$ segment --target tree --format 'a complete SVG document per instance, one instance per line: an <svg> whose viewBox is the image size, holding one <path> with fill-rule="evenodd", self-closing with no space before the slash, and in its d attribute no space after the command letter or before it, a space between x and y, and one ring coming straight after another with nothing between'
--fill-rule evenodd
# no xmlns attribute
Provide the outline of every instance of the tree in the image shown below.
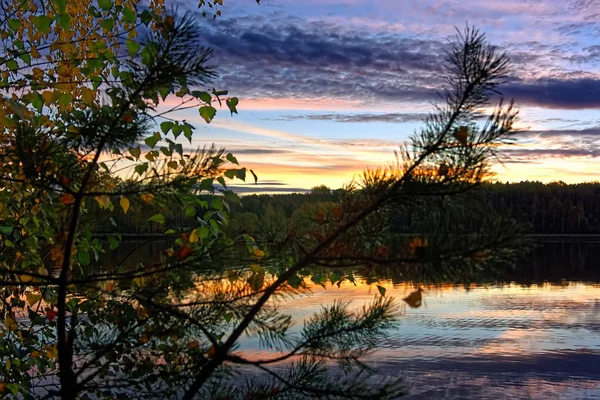
<svg viewBox="0 0 600 400"><path fill-rule="evenodd" d="M516 111L500 105L482 127L471 123L478 109L488 104L505 71L507 61L476 30L468 30L449 47L446 104L438 107L402 154L398 168L367 172L361 182L350 186L339 204L316 204L312 220L275 236L279 242L261 244L248 235L227 237L228 206L240 199L226 188L228 179L245 179L245 173L233 155L212 148L187 153L178 136L191 137L192 125L171 119L168 113L193 104L207 123L215 117L213 103L226 94L193 90L209 83L215 72L207 67L211 52L196 43L201 33L190 16L168 15L157 1L141 12L131 5L101 1L83 10L57 2L44 3L54 7L5 10L5 49L25 47L24 41L46 40L50 50L61 30L75 21L92 30L78 34L39 72L20 55L21 65L5 61L4 127L1 149L0 267L3 274L1 295L4 326L0 340L0 356L5 364L0 391L13 397L59 396L63 398L295 398L309 396L333 398L390 398L402 393L399 380L363 385L366 370L359 359L373 349L397 315L396 303L382 294L358 312L352 312L347 302L339 302L314 315L296 338L289 335L290 317L280 313L272 299L306 291L303 273L319 269L334 283L353 278L347 268L356 265L429 265L449 271L456 261L478 265L495 255L505 257L516 237L497 226L462 246L443 247L427 237L409 238L406 251L389 252L388 214L391 206L407 206L423 198L448 198L478 185L486 176L488 162L499 144L510 138ZM131 213L180 207L197 225L177 231L165 226L164 235L172 244L158 261L125 269L121 264L110 270L96 264L104 243L93 235L86 214L93 204L104 210L103 219L111 221L111 213ZM255 335L282 354L268 359L248 359L234 348L243 335ZM118 53L122 36L110 33L122 23L137 24L152 27L142 39L125 39L126 55ZM267 374L239 385L228 380L240 364ZM164 113L158 106L169 94L182 98L180 105ZM11 21L14 15L29 22L28 35L18 36L21 25ZM148 224L165 225L165 214L159 211L146 220ZM338 377L330 374L325 361L334 359L340 368ZM111 250L118 246L121 238L117 234L107 237ZM40 42L29 42L26 51L34 57ZM237 98L225 100L231 112L236 112ZM283 372L273 371L271 364L286 362ZM217 197L213 181L225 188ZM121 168L123 180L109 177Z"/></svg>

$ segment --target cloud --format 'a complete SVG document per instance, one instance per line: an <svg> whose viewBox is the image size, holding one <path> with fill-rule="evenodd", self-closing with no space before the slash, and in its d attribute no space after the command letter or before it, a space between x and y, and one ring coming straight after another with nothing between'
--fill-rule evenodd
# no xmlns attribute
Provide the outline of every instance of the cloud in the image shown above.
<svg viewBox="0 0 600 400"><path fill-rule="evenodd" d="M517 79L501 88L501 91L508 97L512 97L520 104L537 106L555 109L595 109L600 108L600 77L598 78L564 79L539 79L531 82L523 81Z"/></svg>
<svg viewBox="0 0 600 400"><path fill-rule="evenodd" d="M323 121L330 121L344 123L367 123L371 122L394 123L421 122L426 118L427 114L423 113L381 113L377 114L373 113L360 113L350 114L328 113L326 114L313 114L291 115L285 115L275 118L271 118L268 120L276 120L289 121L300 120Z"/></svg>
<svg viewBox="0 0 600 400"><path fill-rule="evenodd" d="M320 20L313 21L280 13L265 15L241 16L218 20L206 25L203 40L215 50L215 61L221 74L220 83L241 97L279 99L323 100L373 103L423 103L440 100L438 93L443 84L443 65L446 36L408 36L393 32L371 31ZM504 44L513 65L513 76L500 90L508 97L513 97L519 104L549 108L574 109L600 108L600 76L579 72L579 64L600 57L598 45L587 46L579 56L565 47L550 46L535 40ZM307 119L334 120L340 122L404 122L404 115L371 113L367 115L343 116L331 114L307 116Z"/></svg>

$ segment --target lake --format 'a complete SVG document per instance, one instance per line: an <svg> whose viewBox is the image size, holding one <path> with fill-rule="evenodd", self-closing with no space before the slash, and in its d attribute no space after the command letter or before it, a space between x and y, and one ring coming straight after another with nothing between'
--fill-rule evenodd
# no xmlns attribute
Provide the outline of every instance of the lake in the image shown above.
<svg viewBox="0 0 600 400"><path fill-rule="evenodd" d="M518 264L503 282L486 285L454 286L450 285L424 286L424 306L414 309L404 306L398 323L378 350L366 360L383 375L404 377L410 399L459 399L463 398L506 399L600 399L600 242L554 240L542 243ZM356 306L373 299L378 292L374 285L359 284L355 286L345 281L340 288L314 286L311 293L282 305L283 311L292 315L295 322L294 331L301 329L303 320L326 304L330 304L337 299L351 299ZM386 295L402 299L416 289L416 285L389 278L381 284L387 289ZM245 339L239 349L249 356L265 353L256 340ZM160 253L160 245L145 246L133 260ZM112 260L117 260L133 248L133 243L127 243Z"/></svg>

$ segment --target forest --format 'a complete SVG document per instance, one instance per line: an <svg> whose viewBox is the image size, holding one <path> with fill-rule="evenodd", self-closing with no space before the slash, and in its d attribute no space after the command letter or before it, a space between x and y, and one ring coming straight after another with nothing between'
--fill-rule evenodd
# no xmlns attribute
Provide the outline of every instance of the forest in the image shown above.
<svg viewBox="0 0 600 400"><path fill-rule="evenodd" d="M497 182L483 184L467 194L479 205L483 204L495 213L507 216L519 222L527 234L566 234L573 235L600 234L600 183L581 183L577 184L530 182L508 183ZM260 230L267 232L271 230L268 226L286 226L304 206L322 203L340 203L344 189L332 190L324 186L320 186L304 193L278 194L271 195L259 194L241 196L241 203L232 205L228 229L231 233L256 235ZM112 213L114 224L108 221L103 224L96 222L92 228L97 234L110 233L136 234L163 233L164 228L145 221L160 210L166 217L165 225L172 228L179 228L192 225L194 218L191 210L170 209L159 210L148 207L145 212L132 215L127 215L117 212ZM406 209L397 209L389 212L390 227L393 231L409 233L416 228L416 223L426 215L431 215L431 211L424 208L413 207ZM467 217L453 213L446 213L439 218L455 218L446 222L450 225L467 222ZM100 212L100 208L94 208L90 213L90 220L102 221L94 217L94 212ZM202 213L202 207L196 206L193 213ZM210 203L211 196L203 196L205 202Z"/></svg>

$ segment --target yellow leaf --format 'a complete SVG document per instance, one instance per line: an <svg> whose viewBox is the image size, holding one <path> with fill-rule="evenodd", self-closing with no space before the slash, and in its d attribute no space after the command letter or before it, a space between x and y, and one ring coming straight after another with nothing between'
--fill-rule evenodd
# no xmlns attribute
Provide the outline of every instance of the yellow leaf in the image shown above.
<svg viewBox="0 0 600 400"><path fill-rule="evenodd" d="M86 87L82 87L81 89L82 97L85 102L86 103L90 105L94 103L93 102L95 97L95 92L92 90Z"/></svg>
<svg viewBox="0 0 600 400"><path fill-rule="evenodd" d="M35 67L32 70L34 79L39 80L40 80L43 78L44 72L42 69Z"/></svg>
<svg viewBox="0 0 600 400"><path fill-rule="evenodd" d="M104 287L107 292L110 292L114 291L115 287L115 283L112 281L107 281L104 286Z"/></svg>
<svg viewBox="0 0 600 400"><path fill-rule="evenodd" d="M58 351L56 346L51 346L47 348L46 353L49 359L56 359L58 356Z"/></svg>
<svg viewBox="0 0 600 400"><path fill-rule="evenodd" d="M39 351L34 350L34 351L31 352L30 357L34 359L39 357L40 355Z"/></svg>
<svg viewBox="0 0 600 400"><path fill-rule="evenodd" d="M40 58L41 56L41 55L37 49L37 47L36 46L32 46L30 50L31 55L35 58Z"/></svg>
<svg viewBox="0 0 600 400"><path fill-rule="evenodd" d="M8 316L5 320L5 324L6 328L10 331L13 331L19 328L15 320L12 316Z"/></svg>
<svg viewBox="0 0 600 400"><path fill-rule="evenodd" d="M23 275L19 275L19 277L20 281L25 283L30 282L34 279L33 278L31 275L25 274L21 274Z"/></svg>
<svg viewBox="0 0 600 400"><path fill-rule="evenodd" d="M194 243L198 242L199 238L197 231L198 230L193 230L190 235L189 237L189 241L190 243Z"/></svg>
<svg viewBox="0 0 600 400"><path fill-rule="evenodd" d="M95 198L101 208L108 208L110 205L111 204L110 197L106 195L101 195L103 196L96 196Z"/></svg>
<svg viewBox="0 0 600 400"><path fill-rule="evenodd" d="M141 197L142 201L143 201L148 204L152 203L152 200L153 202L155 196L152 194L142 194Z"/></svg>
<svg viewBox="0 0 600 400"><path fill-rule="evenodd" d="M7 359L5 363L5 366L7 371L10 370L12 365L10 359Z"/></svg>
<svg viewBox="0 0 600 400"><path fill-rule="evenodd" d="M120 200L120 204L123 210L124 214L126 214L128 210L130 205L130 201L126 197L122 197Z"/></svg>
<svg viewBox="0 0 600 400"><path fill-rule="evenodd" d="M52 102L54 92L52 91L45 91L41 94L44 101L45 105L49 106Z"/></svg>
<svg viewBox="0 0 600 400"><path fill-rule="evenodd" d="M252 255L254 259L259 260L263 258L265 254L264 251L263 251L259 249L254 249L253 254L254 255Z"/></svg>
<svg viewBox="0 0 600 400"><path fill-rule="evenodd" d="M41 300L42 296L41 294L28 293L26 294L27 302L31 308L33 305L37 303Z"/></svg>

